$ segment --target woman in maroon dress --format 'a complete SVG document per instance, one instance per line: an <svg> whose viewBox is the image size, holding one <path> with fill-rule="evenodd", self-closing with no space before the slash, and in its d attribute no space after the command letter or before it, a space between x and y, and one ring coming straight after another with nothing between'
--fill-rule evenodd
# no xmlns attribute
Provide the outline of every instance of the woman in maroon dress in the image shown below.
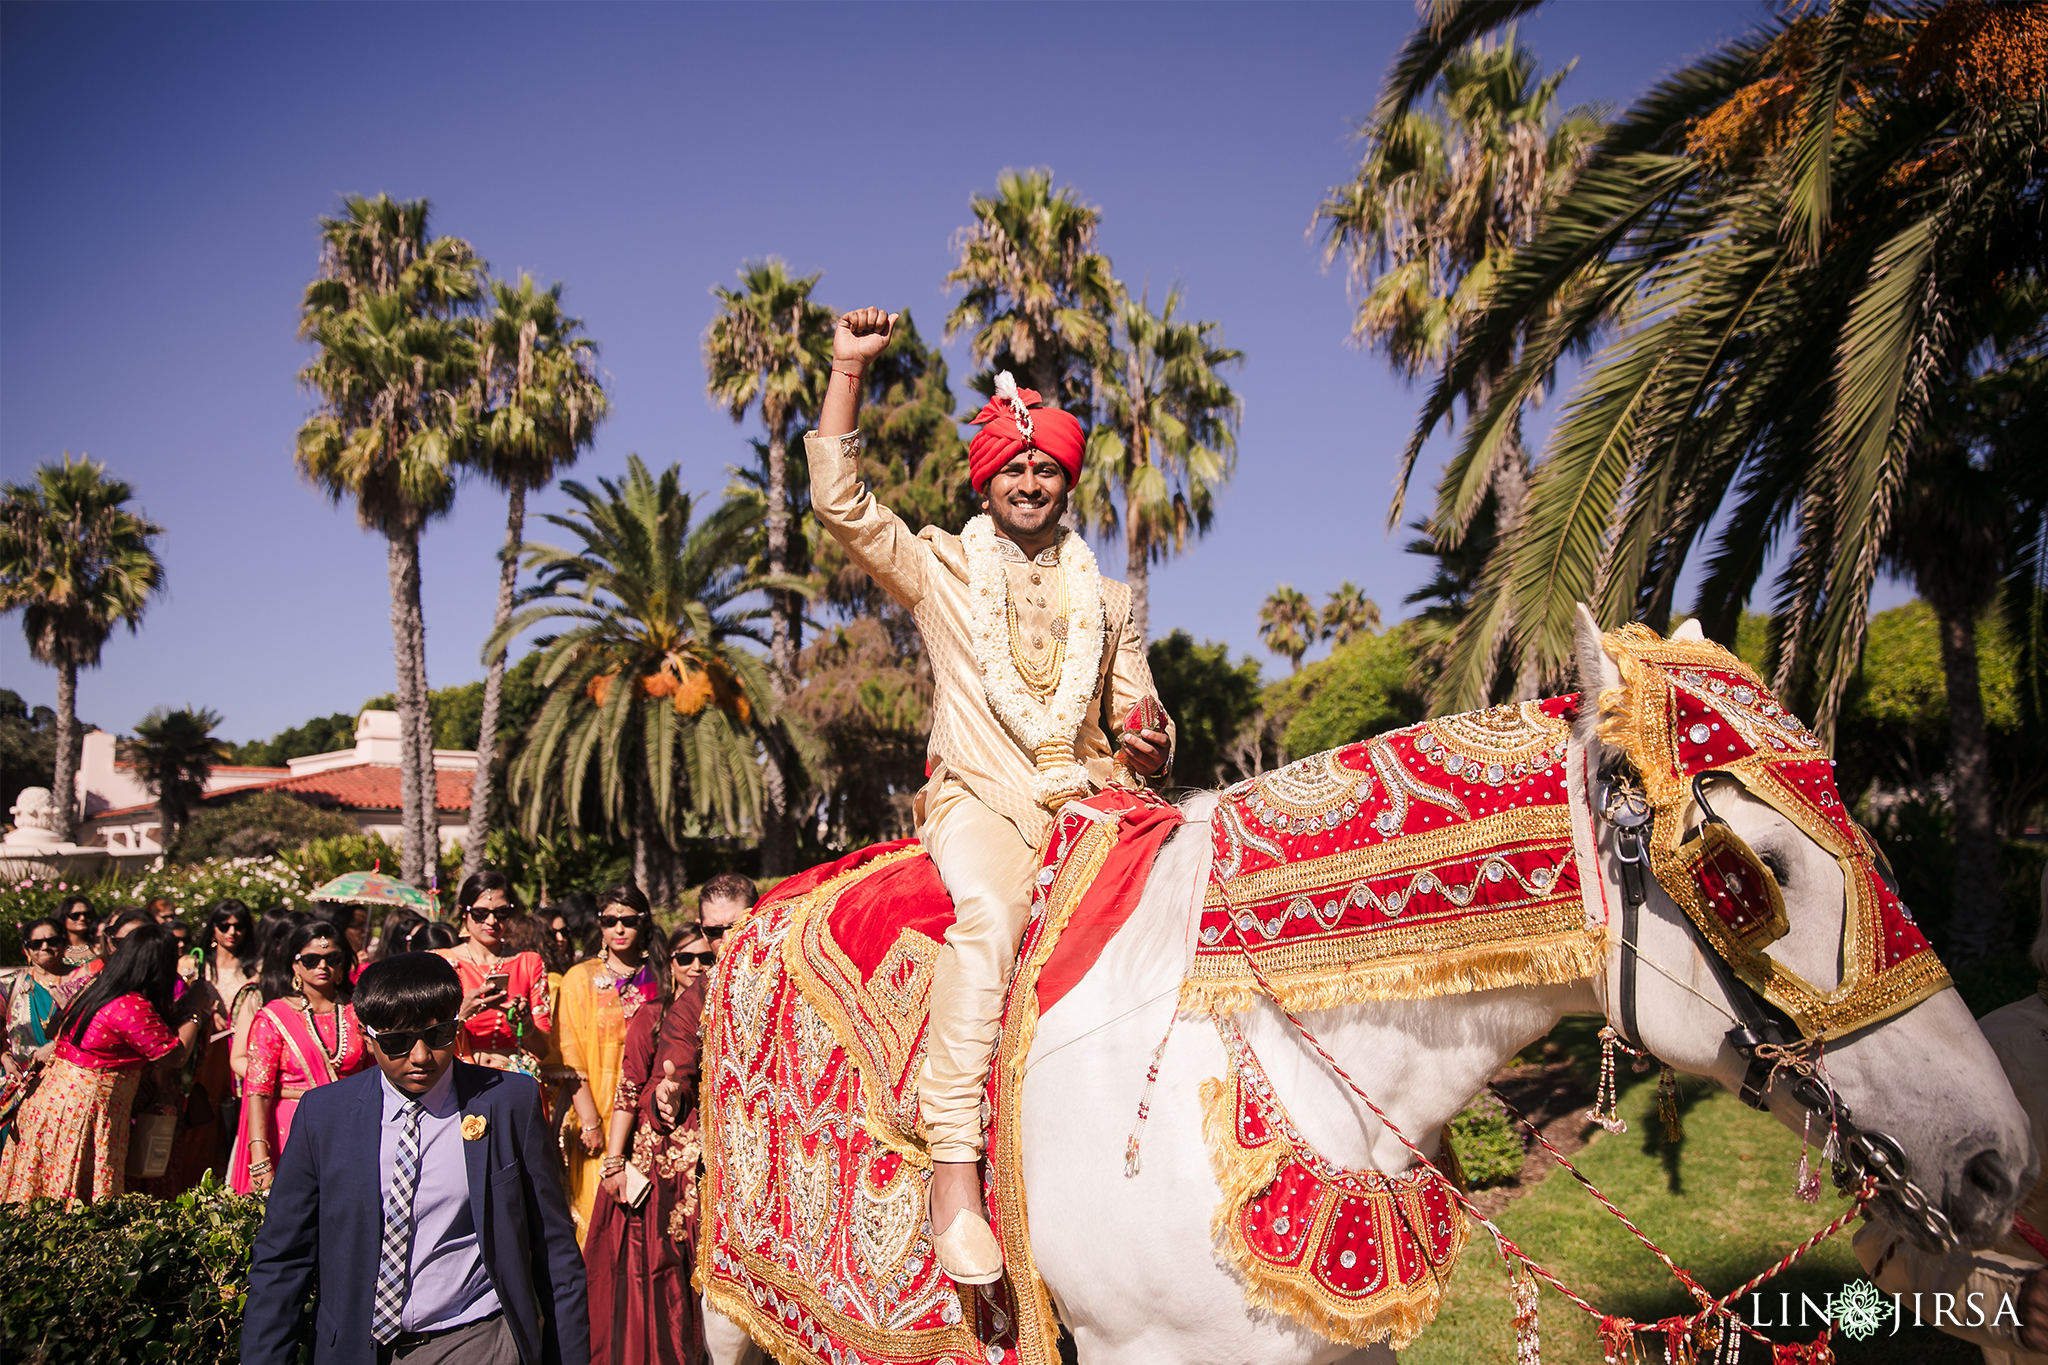
<svg viewBox="0 0 2048 1365"><path fill-rule="evenodd" d="M703 1149L696 1111L704 984L714 953L695 925L677 931L670 960L674 998L663 1008L638 1010L629 1024L599 1186L584 1247L589 1279L592 1360L628 1365L703 1365L705 1346L697 1299L691 1288L699 1205L698 1176ZM675 1124L664 1123L655 1106L656 1084L667 1078L682 1084ZM626 1208L628 1164L652 1185L636 1207Z"/></svg>

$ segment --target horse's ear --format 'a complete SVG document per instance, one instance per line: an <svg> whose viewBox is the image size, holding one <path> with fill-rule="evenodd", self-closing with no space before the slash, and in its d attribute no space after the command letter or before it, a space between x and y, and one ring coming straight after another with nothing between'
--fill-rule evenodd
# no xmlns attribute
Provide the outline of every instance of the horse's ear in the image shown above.
<svg viewBox="0 0 2048 1365"><path fill-rule="evenodd" d="M1668 638L1672 640L1683 640L1699 642L1706 642L1707 638L1698 618L1688 618L1675 629Z"/></svg>
<svg viewBox="0 0 2048 1365"><path fill-rule="evenodd" d="M1603 631L1587 606L1582 601L1575 606L1575 646L1578 665L1578 680L1582 696L1578 725L1578 740L1590 748L1596 744L1595 732L1599 717L1599 697L1602 691L1623 685L1619 666L1603 645Z"/></svg>

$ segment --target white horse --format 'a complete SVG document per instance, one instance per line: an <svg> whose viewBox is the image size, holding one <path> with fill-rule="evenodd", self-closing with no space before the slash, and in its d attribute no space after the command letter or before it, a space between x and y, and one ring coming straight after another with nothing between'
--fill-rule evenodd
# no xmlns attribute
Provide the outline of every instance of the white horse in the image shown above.
<svg viewBox="0 0 2048 1365"><path fill-rule="evenodd" d="M1193 952L1212 850L1206 821L1218 798L1204 793L1183 805L1189 824L1162 849L1138 908L1083 980L1042 1017L1029 1057L1020 1110L1031 1245L1038 1268L1085 1365L1174 1362L1190 1365L1299 1365L1393 1360L1392 1350L1338 1344L1247 1302L1244 1283L1209 1231L1219 1194L1202 1128L1201 1083L1231 1070L1216 1029L1190 1015L1174 1026L1152 1091L1138 1175L1125 1176L1125 1154L1153 1051L1168 1028ZM1827 1072L1858 1123L1889 1135L1904 1153L1914 1181L1968 1247L1986 1246L2005 1228L2038 1169L2026 1118L1966 1007L1952 988L1828 1046ZM1575 1011L1618 1017L1619 932L1610 932L1607 970L1600 978L1563 985L1355 1005L1312 1013L1304 1021L1404 1133L1424 1147L1510 1057ZM1737 1012L1681 910L1645 877L1637 1013L1643 1044L1671 1067L1740 1088L1748 1063L1723 1040ZM1414 1163L1405 1148L1346 1088L1268 1001L1238 1019L1294 1123L1325 1157L1347 1168L1402 1172ZM1780 874L1791 931L1769 948L1772 956L1824 989L1839 980L1845 898L1839 864L1767 803L1731 792L1714 810ZM1595 819L1574 779L1571 820L1582 863L1597 859L1606 897L1587 879L1588 914L1623 901L1616 831ZM1581 681L1589 697L1621 680L1582 609L1579 634ZM714 1311L706 1314L713 1359L724 1365L758 1357L743 1331ZM1570 748L1571 772L1599 771L1608 756L1584 718ZM1769 1092L1771 1112L1796 1132L1806 1112L1781 1083ZM1894 1219L1929 1239L1924 1220Z"/></svg>

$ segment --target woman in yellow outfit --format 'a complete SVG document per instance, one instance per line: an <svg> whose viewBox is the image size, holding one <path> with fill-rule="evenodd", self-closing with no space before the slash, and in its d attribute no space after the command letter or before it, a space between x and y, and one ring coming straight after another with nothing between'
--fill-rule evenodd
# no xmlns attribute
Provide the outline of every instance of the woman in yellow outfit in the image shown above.
<svg viewBox="0 0 2048 1365"><path fill-rule="evenodd" d="M628 1023L643 1006L666 999L670 978L662 936L655 927L647 899L637 886L629 884L608 890L599 899L598 917L602 946L599 956L574 965L563 976L555 1031L564 1064L575 1072L579 1081L572 1102L577 1139L564 1143L568 1197L580 1244L585 1236L599 1183L605 1143L604 1116L609 1115L620 1075Z"/></svg>

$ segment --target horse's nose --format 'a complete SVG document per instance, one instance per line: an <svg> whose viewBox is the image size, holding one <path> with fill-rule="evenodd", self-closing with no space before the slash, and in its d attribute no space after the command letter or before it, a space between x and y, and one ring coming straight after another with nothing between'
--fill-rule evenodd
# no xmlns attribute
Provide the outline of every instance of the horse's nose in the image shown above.
<svg viewBox="0 0 2048 1365"><path fill-rule="evenodd" d="M1963 1164L1961 1178L1944 1202L1944 1209L1964 1246L1985 1247L2009 1229L2021 1192L2020 1177L2027 1153L2008 1153L1996 1145L1981 1150Z"/></svg>

